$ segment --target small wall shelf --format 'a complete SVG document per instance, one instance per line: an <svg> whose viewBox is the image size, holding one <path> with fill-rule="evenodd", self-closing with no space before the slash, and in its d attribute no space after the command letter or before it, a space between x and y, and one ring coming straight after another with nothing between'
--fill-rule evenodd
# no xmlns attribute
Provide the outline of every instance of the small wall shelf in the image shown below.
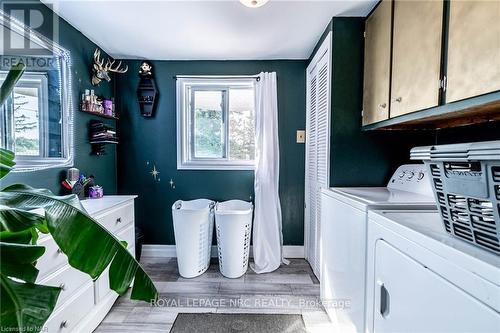
<svg viewBox="0 0 500 333"><path fill-rule="evenodd" d="M95 120L91 120L89 123L89 142L92 147L91 155L105 155L105 144L118 144L118 140L115 129L105 124L101 121Z"/></svg>
<svg viewBox="0 0 500 333"><path fill-rule="evenodd" d="M143 61L140 67L139 73L140 81L137 90L137 96L140 107L141 115L144 117L152 117L154 112L156 102L158 93L152 71L152 65L147 61Z"/></svg>
<svg viewBox="0 0 500 333"><path fill-rule="evenodd" d="M104 118L109 119L119 120L119 118L115 116L106 115L102 113L89 111L80 110L81 112Z"/></svg>
<svg viewBox="0 0 500 333"><path fill-rule="evenodd" d="M90 141L90 144L118 144L118 142L116 141Z"/></svg>

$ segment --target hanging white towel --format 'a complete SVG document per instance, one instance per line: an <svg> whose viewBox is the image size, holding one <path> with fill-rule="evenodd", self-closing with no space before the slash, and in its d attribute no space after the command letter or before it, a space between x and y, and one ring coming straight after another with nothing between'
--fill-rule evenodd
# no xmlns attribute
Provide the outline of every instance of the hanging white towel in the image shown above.
<svg viewBox="0 0 500 333"><path fill-rule="evenodd" d="M255 142L256 154L255 183L255 202L253 232L253 252L254 264L250 266L257 273L271 272L277 269L282 261L282 218L279 194L279 154L278 121L277 82L276 73L259 73L260 80L256 83L255 104L256 138Z"/></svg>

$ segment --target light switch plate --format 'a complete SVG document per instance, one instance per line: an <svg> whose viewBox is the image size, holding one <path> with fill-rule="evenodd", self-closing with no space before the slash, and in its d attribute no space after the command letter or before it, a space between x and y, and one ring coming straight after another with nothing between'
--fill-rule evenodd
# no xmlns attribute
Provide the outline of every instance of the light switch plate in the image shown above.
<svg viewBox="0 0 500 333"><path fill-rule="evenodd" d="M297 130L296 133L296 142L299 143L305 143L305 130Z"/></svg>

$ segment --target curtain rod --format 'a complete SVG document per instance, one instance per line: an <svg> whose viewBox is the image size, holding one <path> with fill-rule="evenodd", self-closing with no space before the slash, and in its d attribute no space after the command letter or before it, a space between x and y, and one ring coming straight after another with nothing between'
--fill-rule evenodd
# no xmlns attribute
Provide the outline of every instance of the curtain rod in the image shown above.
<svg viewBox="0 0 500 333"><path fill-rule="evenodd" d="M261 80L259 75L250 75L244 76L238 75L240 76L222 75L174 75L173 79L186 78L198 78L203 79L203 78L224 79L255 79L257 82Z"/></svg>

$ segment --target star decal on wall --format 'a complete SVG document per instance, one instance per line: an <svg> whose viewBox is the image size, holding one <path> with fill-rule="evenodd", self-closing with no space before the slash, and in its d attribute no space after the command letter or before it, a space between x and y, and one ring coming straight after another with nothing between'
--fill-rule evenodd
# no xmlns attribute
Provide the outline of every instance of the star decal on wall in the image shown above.
<svg viewBox="0 0 500 333"><path fill-rule="evenodd" d="M153 177L155 181L160 181L159 177L158 179L160 172L156 169L156 165L154 165L152 171L150 173Z"/></svg>

